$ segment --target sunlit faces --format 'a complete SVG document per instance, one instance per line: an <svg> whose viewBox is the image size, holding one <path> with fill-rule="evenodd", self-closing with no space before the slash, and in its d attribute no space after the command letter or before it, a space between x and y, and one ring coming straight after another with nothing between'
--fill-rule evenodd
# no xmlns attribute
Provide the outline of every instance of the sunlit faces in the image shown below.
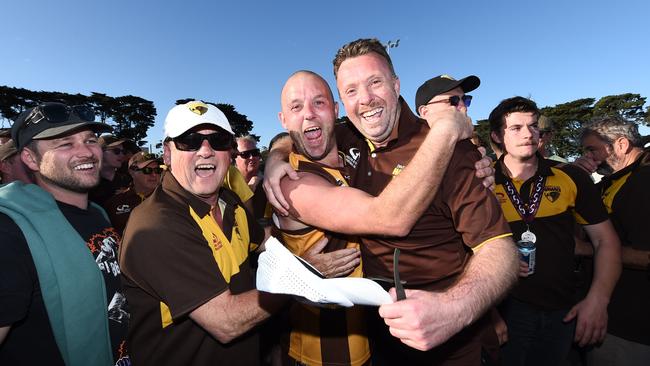
<svg viewBox="0 0 650 366"><path fill-rule="evenodd" d="M123 144L121 144L116 146L112 146L103 151L103 163L105 167L109 167L115 169L121 167L122 163L127 160L126 157L124 148Z"/></svg>
<svg viewBox="0 0 650 366"><path fill-rule="evenodd" d="M138 193L148 194L154 190L160 181L160 173L158 173L153 169L159 169L159 163L156 161L154 161L141 168L149 168L153 170L149 174L145 174L142 170L137 170L129 169L130 174L133 179L133 185L135 189Z"/></svg>
<svg viewBox="0 0 650 366"><path fill-rule="evenodd" d="M173 142L168 142L164 144L164 161L170 168L172 174L184 189L202 199L209 204L215 204L218 197L217 193L230 164L231 150L219 151L212 149L208 141L204 139L199 149L195 151L186 151L178 150ZM203 128L199 130L190 130L201 134L206 135L218 132L216 128Z"/></svg>
<svg viewBox="0 0 650 366"><path fill-rule="evenodd" d="M597 173L603 175L608 175L613 173L615 166L619 164L620 160L616 155L612 146L604 141L594 134L587 134L582 141L582 146L584 151L584 155L594 160L598 164Z"/></svg>
<svg viewBox="0 0 650 366"><path fill-rule="evenodd" d="M21 154L22 161L31 169L37 172L44 185L55 186L75 192L85 193L99 183L102 151L95 133L89 130L85 130L62 137L46 140L36 140L36 151L25 148Z"/></svg>
<svg viewBox="0 0 650 366"><path fill-rule="evenodd" d="M258 174L259 167L260 163L260 155L254 156L253 154L249 154L247 159L237 154L235 159L235 163L238 169L242 174L245 177L249 179L254 176ZM249 151L257 148L255 143L252 141L244 139L239 139L237 142L237 148L239 152Z"/></svg>
<svg viewBox="0 0 650 366"><path fill-rule="evenodd" d="M398 78L393 75L385 59L374 53L347 59L339 66L337 77L337 85L340 97L343 103L348 117L360 132L376 145L385 144L397 122L400 113L399 100L400 83Z"/></svg>
<svg viewBox="0 0 650 366"><path fill-rule="evenodd" d="M338 114L338 105L333 101L330 89L324 80L318 76L307 72L299 72L288 79L282 91L281 100L281 106L282 110L279 114L279 118L284 128L288 130L297 151L312 160L317 161L322 159L332 152L335 142L333 131L335 121Z"/></svg>
<svg viewBox="0 0 650 366"><path fill-rule="evenodd" d="M503 143L506 153L512 158L519 160L527 160L534 156L538 148L539 132L537 122L537 117L531 112L513 112L505 116L504 128L501 137L493 132L492 137L497 141Z"/></svg>

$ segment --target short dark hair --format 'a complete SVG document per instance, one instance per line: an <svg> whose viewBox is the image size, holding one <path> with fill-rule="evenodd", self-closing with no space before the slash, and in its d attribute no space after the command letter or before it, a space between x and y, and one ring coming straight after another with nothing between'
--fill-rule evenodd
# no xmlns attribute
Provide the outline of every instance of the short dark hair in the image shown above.
<svg viewBox="0 0 650 366"><path fill-rule="evenodd" d="M268 149L270 151L275 143L281 139L286 138L284 137L289 137L289 133L287 132L281 132L272 138L270 141Z"/></svg>
<svg viewBox="0 0 650 366"><path fill-rule="evenodd" d="M515 96L501 101L492 111L489 116L488 119L490 126L490 132L494 132L498 135L501 136L506 117L510 114L518 112L525 113L532 113L538 119L540 115L540 111L535 102L529 99L519 96ZM490 135L491 141L501 149L505 151L503 144L494 141Z"/></svg>

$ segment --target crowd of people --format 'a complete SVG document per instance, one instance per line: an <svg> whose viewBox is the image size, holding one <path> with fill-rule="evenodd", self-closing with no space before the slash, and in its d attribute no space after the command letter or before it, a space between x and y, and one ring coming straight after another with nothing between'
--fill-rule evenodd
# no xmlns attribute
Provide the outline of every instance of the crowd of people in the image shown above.
<svg viewBox="0 0 650 366"><path fill-rule="evenodd" d="M400 82L385 47L376 39L360 39L341 46L333 61L336 87L349 122L336 124L340 109L325 78L309 70L298 70L288 77L280 94L279 122L286 131L272 140L264 171L260 171L261 153L253 136L235 136L227 118L216 106L195 100L175 106L166 114L162 157L140 150L130 141L113 136L88 108L49 101L22 112L0 138L0 364L33 365L450 365L650 365L650 247L647 216L642 213L649 203L650 157L635 124L617 116L602 116L584 125L580 139L585 154L572 163L550 153L553 125L530 98L506 98L489 114L490 143L498 158L493 163L476 144L468 109L481 80L473 75L458 79L445 74L431 78L418 87L413 111L400 93ZM258 291L255 287L256 258L271 235L328 277L368 277L388 289L393 302L376 307L319 306L290 296ZM521 257L519 246L534 247L534 257ZM596 185L593 172L603 177Z"/></svg>

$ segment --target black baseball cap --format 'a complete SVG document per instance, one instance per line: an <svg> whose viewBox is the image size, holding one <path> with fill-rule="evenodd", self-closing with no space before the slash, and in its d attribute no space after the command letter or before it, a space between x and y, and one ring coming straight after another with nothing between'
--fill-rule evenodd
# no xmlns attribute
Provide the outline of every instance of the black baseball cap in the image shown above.
<svg viewBox="0 0 650 366"><path fill-rule="evenodd" d="M417 89L416 96L416 112L422 104L424 105L437 95L447 92L460 86L464 92L468 92L474 90L480 86L480 80L477 76L471 75L459 80L457 80L448 75L444 74L445 75L440 75L428 80Z"/></svg>
<svg viewBox="0 0 650 366"><path fill-rule="evenodd" d="M89 128L97 133L111 130L111 127L106 124L95 121L95 114L91 108L84 106L69 106L63 103L51 102L42 103L37 106L26 110L19 115L12 126L11 131L12 140L16 143L17 150L20 151L33 140L54 138L75 130L83 128Z"/></svg>

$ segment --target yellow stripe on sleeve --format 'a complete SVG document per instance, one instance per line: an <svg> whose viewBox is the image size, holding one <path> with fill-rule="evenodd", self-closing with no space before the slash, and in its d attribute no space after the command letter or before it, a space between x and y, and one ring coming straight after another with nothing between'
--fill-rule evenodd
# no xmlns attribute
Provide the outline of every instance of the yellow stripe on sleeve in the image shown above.
<svg viewBox="0 0 650 366"><path fill-rule="evenodd" d="M489 242L496 239L512 236L512 233L507 233L505 234L499 235L488 239L484 241L478 245L474 247L471 247L472 252L475 253L479 250L485 245Z"/></svg>

